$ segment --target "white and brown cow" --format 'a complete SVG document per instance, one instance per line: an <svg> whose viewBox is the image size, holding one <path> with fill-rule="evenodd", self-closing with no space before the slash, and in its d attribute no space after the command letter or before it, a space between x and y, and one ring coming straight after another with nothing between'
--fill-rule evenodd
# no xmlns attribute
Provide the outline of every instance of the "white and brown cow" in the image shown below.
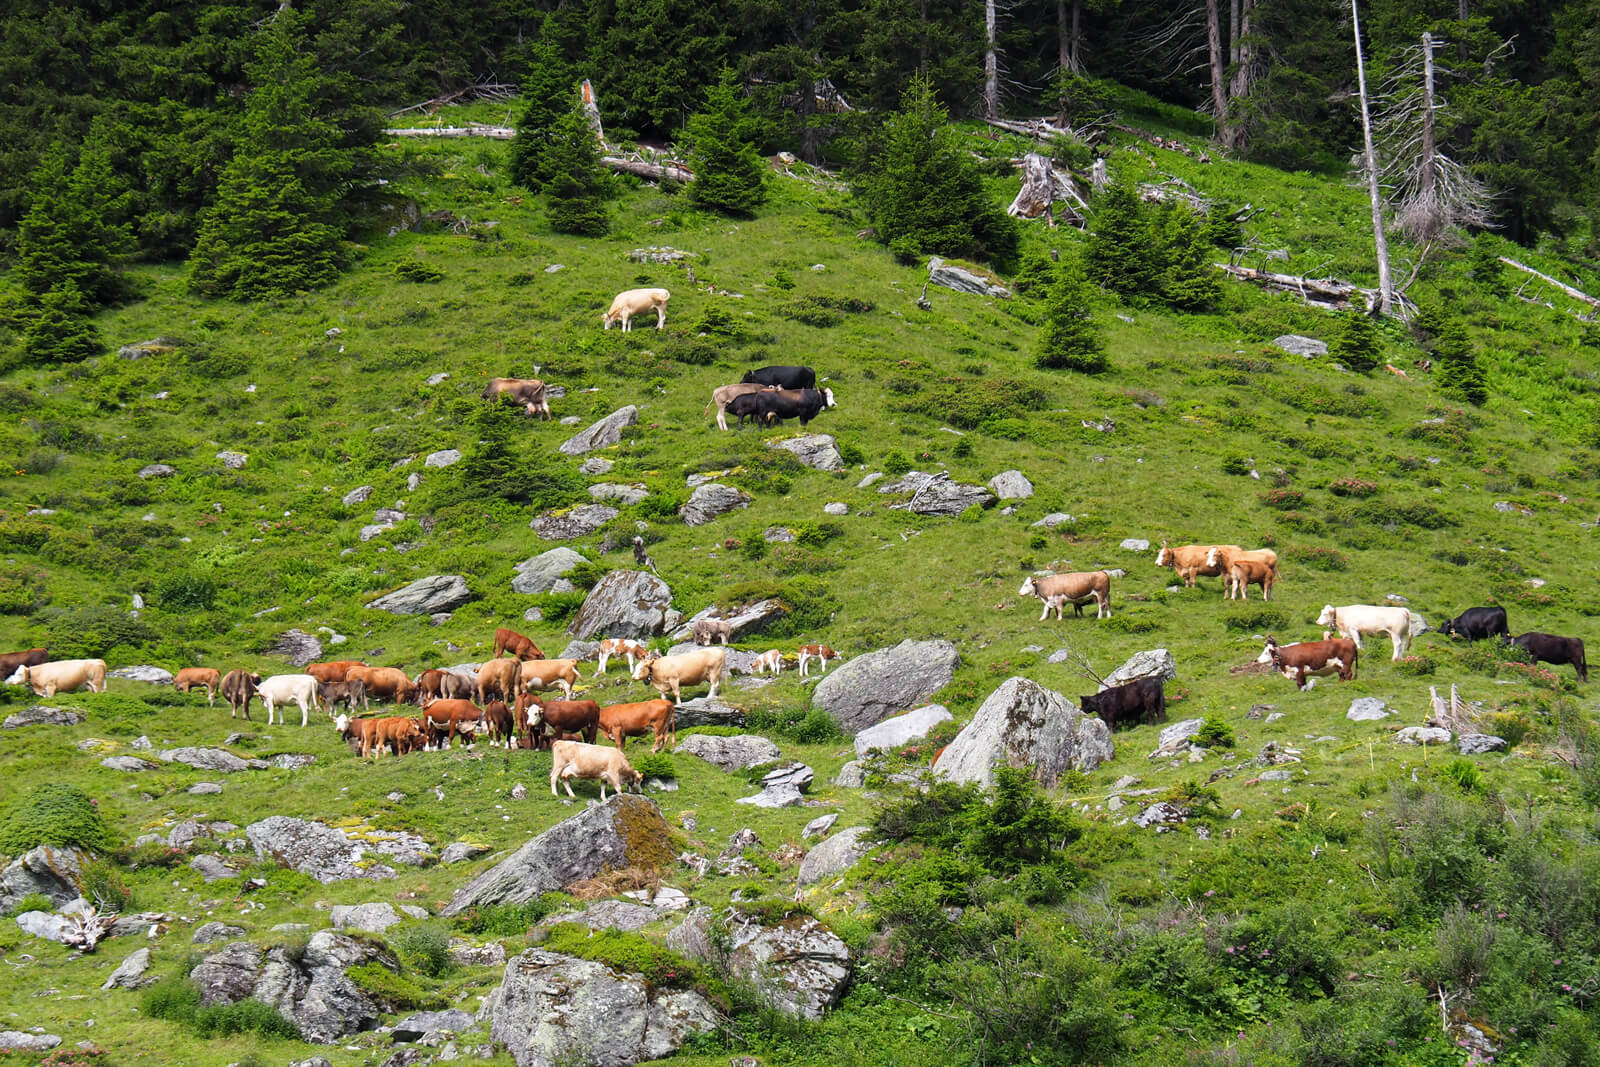
<svg viewBox="0 0 1600 1067"><path fill-rule="evenodd" d="M1354 641L1341 638L1281 645L1269 634L1262 654L1256 660L1260 663L1270 663L1287 678L1296 682L1297 688L1306 689L1308 676L1338 674L1341 681L1350 681L1356 677L1359 653L1359 648Z"/></svg>
<svg viewBox="0 0 1600 1067"><path fill-rule="evenodd" d="M627 660L629 674L633 672L637 661L646 657L649 653L648 647L638 641L626 638L608 638L600 642L597 652L598 664L597 673L605 673L611 656L623 656Z"/></svg>
<svg viewBox="0 0 1600 1067"><path fill-rule="evenodd" d="M839 654L830 647L822 644L807 644L799 647L797 651L799 673L802 678L808 677L807 667L809 660L814 659L818 660L820 667L820 673L825 674L828 660L841 658Z"/></svg>
<svg viewBox="0 0 1600 1067"><path fill-rule="evenodd" d="M648 682L664 696L670 692L675 703L682 704L681 689L686 686L709 682L708 698L714 698L726 668L726 648L722 646L710 646L679 655L659 657L642 661L633 673L634 680Z"/></svg>
<svg viewBox="0 0 1600 1067"><path fill-rule="evenodd" d="M1037 596L1045 604L1039 620L1044 620L1053 607L1059 620L1063 618L1065 603L1073 603L1076 615L1082 616L1082 605L1092 600L1097 604L1097 618L1110 617L1110 575L1104 571L1090 572L1073 572L1043 576L1028 576L1021 585L1018 596Z"/></svg>
<svg viewBox="0 0 1600 1067"><path fill-rule="evenodd" d="M538 379L492 378L482 394L483 399L492 400L504 395L510 396L517 404L524 406L528 416L538 415L548 421L551 417L548 401L548 391L546 383Z"/></svg>

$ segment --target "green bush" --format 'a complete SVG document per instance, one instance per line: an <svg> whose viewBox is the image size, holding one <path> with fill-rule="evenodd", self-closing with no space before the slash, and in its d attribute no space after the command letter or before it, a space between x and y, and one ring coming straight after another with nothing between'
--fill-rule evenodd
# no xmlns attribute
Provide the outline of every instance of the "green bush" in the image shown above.
<svg viewBox="0 0 1600 1067"><path fill-rule="evenodd" d="M1408 655L1393 663L1394 668L1398 673L1418 677L1431 675L1435 673L1437 665L1433 659L1425 655L1419 654Z"/></svg>
<svg viewBox="0 0 1600 1067"><path fill-rule="evenodd" d="M428 990L408 975L396 973L379 963L371 962L346 969L346 974L358 987L392 1010L428 1010L442 1008L448 1004L448 1000L443 994Z"/></svg>
<svg viewBox="0 0 1600 1067"><path fill-rule="evenodd" d="M775 735L802 744L821 744L842 739L845 735L835 720L822 708L789 708L778 710L756 709L746 714L749 731Z"/></svg>
<svg viewBox="0 0 1600 1067"><path fill-rule="evenodd" d="M1247 476L1254 468L1253 462L1247 457L1235 454L1225 457L1221 464L1221 472L1227 475L1240 476Z"/></svg>
<svg viewBox="0 0 1600 1067"><path fill-rule="evenodd" d="M433 920L412 924L402 924L387 935L387 941L405 966L431 978L437 978L455 969L450 953L449 932L443 924Z"/></svg>
<svg viewBox="0 0 1600 1067"><path fill-rule="evenodd" d="M121 912L126 910L131 900L131 893L117 866L108 860L97 859L85 864L83 871L82 895L102 912Z"/></svg>
<svg viewBox="0 0 1600 1067"><path fill-rule="evenodd" d="M444 272L439 268L414 260L403 260L395 264L394 274L402 280L417 283L430 283L439 281L444 278Z"/></svg>
<svg viewBox="0 0 1600 1067"><path fill-rule="evenodd" d="M454 918L454 924L462 932L485 938L519 937L525 935L529 929L550 914L567 906L572 898L560 893L545 893L535 900L520 904L474 906Z"/></svg>
<svg viewBox="0 0 1600 1067"><path fill-rule="evenodd" d="M1297 490L1281 488L1276 488L1262 493L1258 498L1263 506L1279 510L1290 510L1302 506L1304 502L1304 494Z"/></svg>
<svg viewBox="0 0 1600 1067"><path fill-rule="evenodd" d="M1234 748L1235 738L1231 727L1222 719L1208 715L1204 718L1201 728L1195 735L1194 744L1204 748Z"/></svg>
<svg viewBox="0 0 1600 1067"><path fill-rule="evenodd" d="M79 788L60 782L48 782L34 788L13 803L0 822L0 853L17 856L39 845L73 846L94 851L108 851L114 843L110 827L99 812L95 801Z"/></svg>
<svg viewBox="0 0 1600 1067"><path fill-rule="evenodd" d="M961 429L973 429L984 427L996 420L1009 418L1024 419L1047 406L1047 395L1044 389L1023 380L987 376L980 378L947 378L926 387L898 405L900 410L934 419Z"/></svg>
<svg viewBox="0 0 1600 1067"><path fill-rule="evenodd" d="M1222 615L1223 626L1229 631L1251 633L1283 630L1291 624L1287 613L1275 608L1262 606L1237 609Z"/></svg>
<svg viewBox="0 0 1600 1067"><path fill-rule="evenodd" d="M8 918L32 911L54 912L55 908L54 902L47 895L40 893L28 893L15 903L7 913Z"/></svg>
<svg viewBox="0 0 1600 1067"><path fill-rule="evenodd" d="M250 1032L271 1040L297 1040L301 1037L294 1024L264 1002L248 998L229 1004L201 1006L198 986L181 975L164 979L146 990L140 1002L143 1015L183 1025L202 1038L227 1037Z"/></svg>
<svg viewBox="0 0 1600 1067"><path fill-rule="evenodd" d="M611 929L593 930L575 923L559 923L551 929L543 947L549 950L603 963L619 971L642 975L650 986L658 988L691 988L701 981L699 969L695 963L673 951L653 943L640 934Z"/></svg>
<svg viewBox="0 0 1600 1067"><path fill-rule="evenodd" d="M901 452L897 450L889 453L884 457L882 464L885 473L890 476L902 475L910 471L912 467L910 460Z"/></svg>
<svg viewBox="0 0 1600 1067"><path fill-rule="evenodd" d="M673 756L667 752L638 751L627 758L634 769L645 778L676 779L676 769Z"/></svg>

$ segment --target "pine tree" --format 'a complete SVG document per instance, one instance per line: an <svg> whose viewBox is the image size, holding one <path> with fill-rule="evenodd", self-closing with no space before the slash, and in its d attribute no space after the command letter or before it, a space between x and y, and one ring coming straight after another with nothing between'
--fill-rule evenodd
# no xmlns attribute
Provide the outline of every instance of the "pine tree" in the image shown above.
<svg viewBox="0 0 1600 1067"><path fill-rule="evenodd" d="M1093 316L1091 308L1092 289L1076 261L1061 263L1046 312L1046 321L1040 335L1035 363L1041 368L1074 370L1092 374L1101 373L1109 369L1103 333Z"/></svg>
<svg viewBox="0 0 1600 1067"><path fill-rule="evenodd" d="M542 157L556 122L568 111L576 80L576 74L553 43L541 40L530 47L528 76L523 80L522 93L525 107L517 123L517 133L510 146L510 175L514 183L532 190L540 190L549 176L545 171Z"/></svg>
<svg viewBox="0 0 1600 1067"><path fill-rule="evenodd" d="M609 220L604 206L608 177L601 164L599 149L577 94L572 94L567 112L559 118L551 129L541 164L548 175L543 186L550 225L556 232L588 236L599 236L609 232Z"/></svg>
<svg viewBox="0 0 1600 1067"><path fill-rule="evenodd" d="M1091 220L1086 265L1088 278L1098 285L1124 296L1138 298L1152 295L1159 291L1164 264L1148 214L1131 187L1123 183L1109 185L1098 197Z"/></svg>
<svg viewBox="0 0 1600 1067"><path fill-rule="evenodd" d="M71 281L63 281L39 296L37 303L31 310L22 337L22 348L28 361L37 364L76 362L99 354L104 348L98 329L89 317L87 303L82 294Z"/></svg>
<svg viewBox="0 0 1600 1067"><path fill-rule="evenodd" d="M1488 398L1486 378L1464 328L1455 319L1446 319L1433 342L1434 372L1441 391L1446 395L1477 406L1484 404Z"/></svg>
<svg viewBox="0 0 1600 1067"><path fill-rule="evenodd" d="M1382 344L1380 336L1370 316L1359 310L1352 310L1341 315L1343 321L1341 334L1330 347L1330 356L1338 361L1351 371L1364 372L1374 369L1380 361Z"/></svg>
<svg viewBox="0 0 1600 1067"><path fill-rule="evenodd" d="M1490 295L1501 297L1508 295L1510 288L1506 281L1504 265L1500 261L1494 239L1485 233L1479 233L1468 248L1467 260L1473 279Z"/></svg>
<svg viewBox="0 0 1600 1067"><path fill-rule="evenodd" d="M766 199L766 164L755 148L753 123L739 92L739 83L732 68L724 68L717 83L708 91L705 109L689 118L685 131L689 146L689 163L695 177L688 190L689 199L698 206L737 215L748 214Z"/></svg>
<svg viewBox="0 0 1600 1067"><path fill-rule="evenodd" d="M75 167L68 173L64 149L58 144L48 153L32 176L29 209L20 222L17 235L17 258L12 274L35 301L64 285L77 293L85 313L116 302L125 292L112 260L131 244L130 229L125 220L125 197L116 194L120 184L114 179L104 147L93 138L85 145Z"/></svg>
<svg viewBox="0 0 1600 1067"><path fill-rule="evenodd" d="M1158 214L1156 222L1165 253L1160 283L1160 296L1165 303L1179 310L1192 312L1211 309L1222 299L1222 289L1218 272L1212 265L1211 248L1204 235L1203 220L1192 213L1186 206L1174 203L1164 206Z"/></svg>

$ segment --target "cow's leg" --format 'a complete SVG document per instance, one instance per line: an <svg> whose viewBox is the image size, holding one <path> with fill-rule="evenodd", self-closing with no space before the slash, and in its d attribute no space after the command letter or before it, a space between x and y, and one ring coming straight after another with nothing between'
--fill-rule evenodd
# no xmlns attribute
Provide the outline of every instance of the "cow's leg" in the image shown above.
<svg viewBox="0 0 1600 1067"><path fill-rule="evenodd" d="M664 329L665 315L665 303L657 305L656 309L658 314L658 330Z"/></svg>
<svg viewBox="0 0 1600 1067"><path fill-rule="evenodd" d="M600 652L598 656L598 664L597 673L605 673L607 668L610 653L606 652Z"/></svg>

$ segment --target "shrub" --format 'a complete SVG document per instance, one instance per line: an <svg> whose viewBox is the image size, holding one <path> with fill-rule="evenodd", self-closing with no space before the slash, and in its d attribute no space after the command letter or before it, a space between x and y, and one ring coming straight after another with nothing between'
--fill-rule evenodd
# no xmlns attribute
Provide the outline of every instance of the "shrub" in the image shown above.
<svg viewBox="0 0 1600 1067"><path fill-rule="evenodd" d="M646 779L654 778L669 779L676 778L675 761L669 752L657 752L643 751L629 757L630 764Z"/></svg>
<svg viewBox="0 0 1600 1067"><path fill-rule="evenodd" d="M223 1037L246 1033L254 1033L268 1039L297 1040L300 1036L294 1024L264 1002L249 998L230 1004L201 1006L198 986L181 975L165 979L148 988L142 997L141 1008L144 1015L183 1025L203 1038Z"/></svg>
<svg viewBox="0 0 1600 1067"><path fill-rule="evenodd" d="M1494 736L1498 736L1506 741L1508 749L1514 749L1529 735L1533 727L1527 716L1517 711L1502 710L1492 712L1485 716L1481 724L1484 731Z"/></svg>
<svg viewBox="0 0 1600 1067"><path fill-rule="evenodd" d="M1387 501L1368 501L1355 508L1353 513L1359 518L1374 525L1383 526L1409 525L1431 530L1435 530L1457 525L1457 521L1430 503L1422 502Z"/></svg>
<svg viewBox="0 0 1600 1067"><path fill-rule="evenodd" d="M1221 719L1209 715L1204 718L1201 728L1195 736L1194 743L1204 748L1233 748L1235 744L1234 734L1230 726Z"/></svg>
<svg viewBox="0 0 1600 1067"><path fill-rule="evenodd" d="M1318 546L1307 546L1291 545L1284 548L1283 557L1315 569L1327 571L1343 571L1348 569L1348 558L1337 550Z"/></svg>
<svg viewBox="0 0 1600 1067"><path fill-rule="evenodd" d="M216 580L207 574L189 571L174 573L160 579L155 592L155 599L163 609L177 613L193 611L208 611L214 606L219 589Z"/></svg>
<svg viewBox="0 0 1600 1067"><path fill-rule="evenodd" d="M73 846L95 851L108 850L114 843L110 828L97 809L96 802L79 788L60 782L49 782L36 787L13 803L0 824L0 852L15 856L41 845Z"/></svg>
<svg viewBox="0 0 1600 1067"><path fill-rule="evenodd" d="M395 264L394 273L402 280L417 283L430 283L442 280L445 273L440 269L415 260L403 260Z"/></svg>
<svg viewBox="0 0 1600 1067"><path fill-rule="evenodd" d="M747 713L747 725L752 732L771 733L795 742L805 744L820 744L838 740L845 735L833 718L821 708L788 708L774 711L758 709Z"/></svg>
<svg viewBox="0 0 1600 1067"><path fill-rule="evenodd" d="M98 859L90 862L84 866L82 892L84 897L102 912L123 912L131 901L131 894L121 873L115 864L106 860Z"/></svg>
<svg viewBox="0 0 1600 1067"><path fill-rule="evenodd" d="M912 467L910 460L901 451L892 451L883 458L882 465L886 474L892 476L902 475L910 471Z"/></svg>
<svg viewBox="0 0 1600 1067"><path fill-rule="evenodd" d="M1374 369L1381 361L1382 344L1380 336L1370 316L1363 312L1353 310L1342 314L1343 322L1342 331L1329 347L1329 355L1352 371L1365 372Z"/></svg>
<svg viewBox="0 0 1600 1067"><path fill-rule="evenodd" d="M405 966L429 977L439 977L454 969L454 964L450 952L449 935L445 926L438 922L430 921L413 924L404 924L388 935L387 940Z"/></svg>
<svg viewBox="0 0 1600 1067"><path fill-rule="evenodd" d="M1339 496L1362 498L1373 495L1378 491L1378 487L1375 483L1354 477L1345 477L1336 480L1329 485L1329 491Z"/></svg>
<svg viewBox="0 0 1600 1067"><path fill-rule="evenodd" d="M544 946L550 951L564 953L603 963L620 971L642 975L650 986L660 988L690 988L700 981L699 969L693 962L673 951L655 944L639 934L612 929L594 930L574 923L559 923L551 929Z"/></svg>
<svg viewBox="0 0 1600 1067"><path fill-rule="evenodd" d="M1091 374L1103 373L1111 367L1105 352L1104 331L1094 317L1091 304L1092 292L1089 283L1074 257L1056 272L1054 290L1049 294L1044 327L1040 333L1035 354L1036 366L1047 369L1065 369Z"/></svg>
<svg viewBox="0 0 1600 1067"><path fill-rule="evenodd" d="M520 904L473 906L453 919L455 926L465 933L488 938L520 937L526 934L530 928L549 915L567 905L571 898L559 893L545 893L535 900Z"/></svg>
<svg viewBox="0 0 1600 1067"><path fill-rule="evenodd" d="M1247 476L1254 467L1253 463L1249 458L1238 455L1231 455L1224 458L1221 464L1221 470L1223 474L1238 476Z"/></svg>
<svg viewBox="0 0 1600 1067"><path fill-rule="evenodd" d="M54 902L47 895L40 893L29 893L18 900L7 913L8 916L15 916L32 911L42 911L51 912L55 910Z"/></svg>
<svg viewBox="0 0 1600 1067"><path fill-rule="evenodd" d="M111 605L86 605L79 607L46 609L42 618L48 637L47 644L54 659L100 657L106 650L123 645L135 650L145 650L158 642L158 634L150 625Z"/></svg>
<svg viewBox="0 0 1600 1067"><path fill-rule="evenodd" d="M900 410L945 422L959 429L972 429L985 427L994 420L1005 418L1024 419L1047 405L1047 394L1039 386L1017 379L984 376L980 378L946 378L919 391L898 406Z"/></svg>
<svg viewBox="0 0 1600 1067"><path fill-rule="evenodd" d="M380 1002L396 1010L413 1009L432 1009L444 1007L448 1002L442 994L429 991L408 975L398 974L378 963L372 962L349 968L345 973L353 982Z"/></svg>
<svg viewBox="0 0 1600 1067"><path fill-rule="evenodd" d="M1288 510L1300 507L1304 502L1304 494L1296 490L1280 488L1269 490L1257 497L1263 506L1280 510Z"/></svg>
<svg viewBox="0 0 1600 1067"><path fill-rule="evenodd" d="M1402 674L1413 676L1426 676L1434 674L1437 666L1433 659L1425 655L1413 654L1404 657L1393 664L1395 670Z"/></svg>
<svg viewBox="0 0 1600 1067"><path fill-rule="evenodd" d="M1270 632L1284 629L1290 625L1289 617L1280 609L1264 607L1248 607L1227 613L1222 618L1225 628L1231 631L1242 632Z"/></svg>

